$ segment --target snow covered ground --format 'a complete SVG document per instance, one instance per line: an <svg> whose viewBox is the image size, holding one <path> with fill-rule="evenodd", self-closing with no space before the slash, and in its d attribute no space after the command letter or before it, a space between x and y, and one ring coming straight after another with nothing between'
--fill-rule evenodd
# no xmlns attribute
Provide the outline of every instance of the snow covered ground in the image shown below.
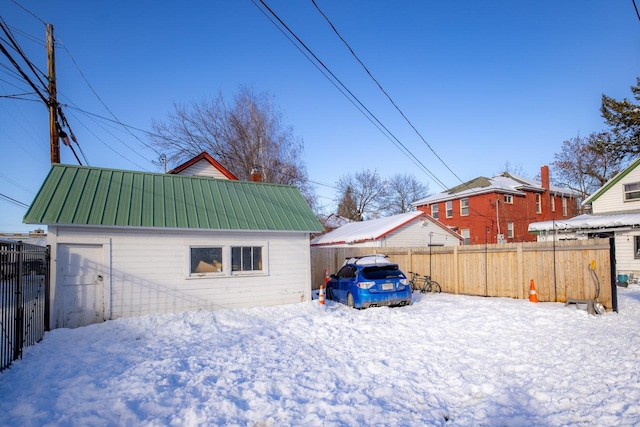
<svg viewBox="0 0 640 427"><path fill-rule="evenodd" d="M529 301L461 296L414 294L415 304L401 308L376 308L359 311L329 301L323 308L317 301L269 308L187 313L122 319L73 330L58 329L46 334L42 342L25 350L24 357L0 374L0 425L136 426L140 425L337 426L375 425L384 426L625 426L640 425L640 288L619 289L619 312L597 316L557 303L534 304Z"/></svg>

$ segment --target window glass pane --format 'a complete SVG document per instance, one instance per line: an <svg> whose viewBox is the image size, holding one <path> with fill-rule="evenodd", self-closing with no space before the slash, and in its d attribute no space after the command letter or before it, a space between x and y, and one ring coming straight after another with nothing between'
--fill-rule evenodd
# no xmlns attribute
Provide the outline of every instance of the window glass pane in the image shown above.
<svg viewBox="0 0 640 427"><path fill-rule="evenodd" d="M625 184L624 186L625 196L625 200L635 200L640 199L640 183L633 183L629 184Z"/></svg>
<svg viewBox="0 0 640 427"><path fill-rule="evenodd" d="M222 247L210 247L208 248L191 248L190 261L190 273L202 273L221 272L223 267L222 262Z"/></svg>
<svg viewBox="0 0 640 427"><path fill-rule="evenodd" d="M438 219L438 205L436 204L431 206L431 215L434 219Z"/></svg>
<svg viewBox="0 0 640 427"><path fill-rule="evenodd" d="M232 271L242 271L242 259L241 255L242 249L241 247L232 247L231 251L231 255Z"/></svg>
<svg viewBox="0 0 640 427"><path fill-rule="evenodd" d="M262 247L231 247L232 267L232 271L258 271L262 270Z"/></svg>
<svg viewBox="0 0 640 427"><path fill-rule="evenodd" d="M640 236L634 236L635 256L633 257L637 259L640 258Z"/></svg>
<svg viewBox="0 0 640 427"><path fill-rule="evenodd" d="M243 247L242 250L242 269L243 271L247 271L252 270L252 264L251 247Z"/></svg>
<svg viewBox="0 0 640 427"><path fill-rule="evenodd" d="M363 268L361 272L364 279L369 280L379 280L394 277L402 277L399 268L396 266L376 266L374 267L367 267Z"/></svg>
<svg viewBox="0 0 640 427"><path fill-rule="evenodd" d="M468 215L468 199L464 198L466 199L461 199L460 203L461 209L461 215Z"/></svg>
<svg viewBox="0 0 640 427"><path fill-rule="evenodd" d="M260 247L254 247L253 250L253 270L262 270L262 248Z"/></svg>

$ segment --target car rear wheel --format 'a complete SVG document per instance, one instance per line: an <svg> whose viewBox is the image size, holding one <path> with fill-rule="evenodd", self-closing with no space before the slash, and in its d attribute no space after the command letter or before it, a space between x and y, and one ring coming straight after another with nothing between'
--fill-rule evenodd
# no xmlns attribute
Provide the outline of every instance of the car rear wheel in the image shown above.
<svg viewBox="0 0 640 427"><path fill-rule="evenodd" d="M352 294L350 293L348 293L347 298L347 305L352 308L355 308L354 300Z"/></svg>

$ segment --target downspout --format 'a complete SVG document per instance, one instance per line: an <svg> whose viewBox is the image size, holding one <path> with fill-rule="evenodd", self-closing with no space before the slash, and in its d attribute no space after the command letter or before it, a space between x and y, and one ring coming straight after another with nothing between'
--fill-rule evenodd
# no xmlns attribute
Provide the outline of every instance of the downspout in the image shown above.
<svg viewBox="0 0 640 427"><path fill-rule="evenodd" d="M498 211L499 205L499 200L497 197L496 202L496 218L497 230L496 243L499 243L500 228L499 219L499 209Z"/></svg>

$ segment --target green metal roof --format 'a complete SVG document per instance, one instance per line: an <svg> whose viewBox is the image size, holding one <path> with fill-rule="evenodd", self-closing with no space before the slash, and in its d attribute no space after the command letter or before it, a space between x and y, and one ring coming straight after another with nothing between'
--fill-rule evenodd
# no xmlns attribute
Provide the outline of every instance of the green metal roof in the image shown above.
<svg viewBox="0 0 640 427"><path fill-rule="evenodd" d="M56 225L65 224L128 227L149 227L189 229L292 231L320 232L323 228L296 187L283 185L144 172L55 164L51 169L42 186L23 219L23 223Z"/></svg>

